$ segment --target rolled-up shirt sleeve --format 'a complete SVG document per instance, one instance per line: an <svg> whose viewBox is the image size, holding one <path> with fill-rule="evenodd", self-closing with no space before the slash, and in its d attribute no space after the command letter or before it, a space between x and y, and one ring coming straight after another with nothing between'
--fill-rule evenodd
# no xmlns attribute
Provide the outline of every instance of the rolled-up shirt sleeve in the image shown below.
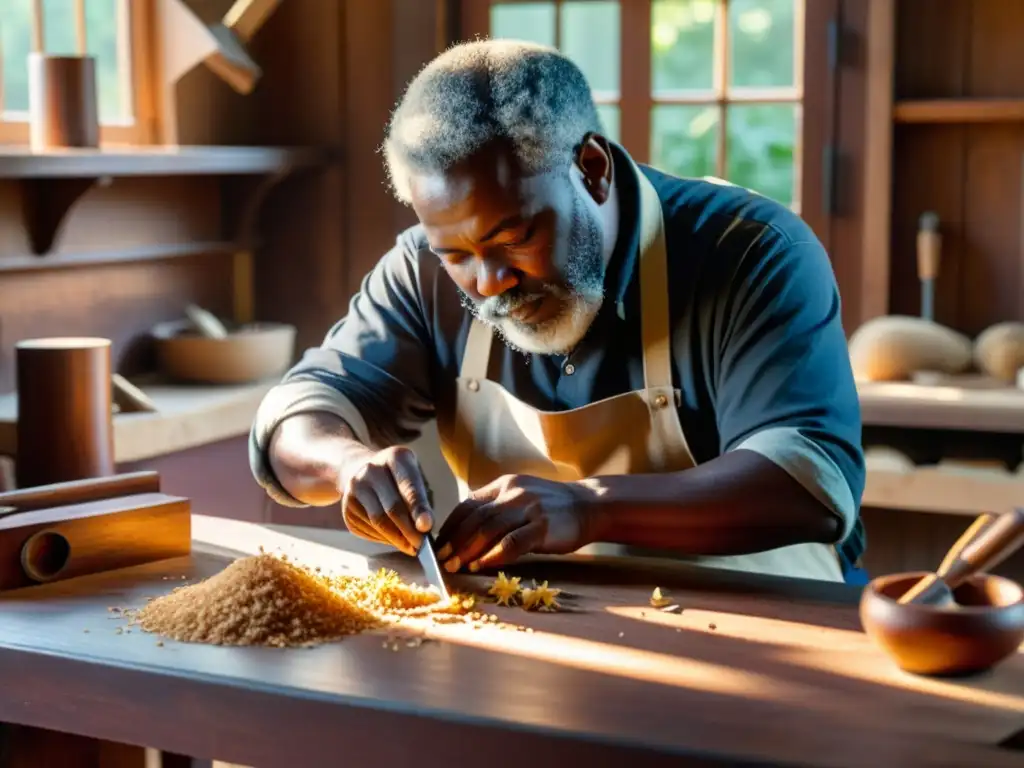
<svg viewBox="0 0 1024 768"><path fill-rule="evenodd" d="M742 449L756 452L783 468L842 522L841 542L850 536L856 526L865 479L859 403L841 320L839 292L827 254L818 242L774 243L768 232L750 247L736 270L725 306L719 346L719 367L716 384L716 412L722 451Z"/></svg>
<svg viewBox="0 0 1024 768"><path fill-rule="evenodd" d="M267 448L275 429L285 419L301 413L318 412L332 413L346 422L360 441L370 447L381 448L411 441L419 435L421 425L435 415L432 389L433 347L429 325L424 318L418 253L402 238L363 280L360 290L352 299L347 315L330 330L320 347L307 350L301 359L263 399L250 432L249 449L250 464L254 477L275 501L287 506L303 506L278 484L268 461Z"/></svg>

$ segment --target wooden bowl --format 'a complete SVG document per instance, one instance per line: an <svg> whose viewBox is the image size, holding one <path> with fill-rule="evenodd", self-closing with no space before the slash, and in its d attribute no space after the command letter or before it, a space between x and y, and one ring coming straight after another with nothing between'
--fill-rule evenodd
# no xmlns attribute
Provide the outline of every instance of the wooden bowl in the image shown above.
<svg viewBox="0 0 1024 768"><path fill-rule="evenodd" d="M905 671L923 675L956 676L982 672L994 666L1018 650L1024 640L1024 589L1018 584L1003 577L983 575L973 577L953 593L958 605L946 608L914 604L900 605L897 599L927 573L892 574L873 580L863 592L860 604L860 618L866 633Z"/></svg>
<svg viewBox="0 0 1024 768"><path fill-rule="evenodd" d="M152 330L161 371L172 379L200 383L223 384L240 384L258 381L283 374L292 362L296 331L292 325L266 323L252 324L231 330L226 338L209 338L196 333L187 319L160 324Z"/></svg>

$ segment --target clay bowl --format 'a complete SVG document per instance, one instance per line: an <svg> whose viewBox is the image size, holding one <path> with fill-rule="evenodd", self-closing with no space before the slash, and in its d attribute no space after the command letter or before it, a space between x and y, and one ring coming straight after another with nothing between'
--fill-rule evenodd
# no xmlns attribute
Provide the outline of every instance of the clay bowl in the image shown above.
<svg viewBox="0 0 1024 768"><path fill-rule="evenodd" d="M228 337L219 339L205 337L195 332L187 320L158 324L152 331L161 372L173 379L197 383L224 384L243 384L281 375L291 365L294 349L296 330L292 325L266 323L252 324L229 330Z"/></svg>
<svg viewBox="0 0 1024 768"><path fill-rule="evenodd" d="M930 676L960 676L982 672L994 666L1018 650L1024 640L1024 589L1018 584L1003 577L983 575L973 577L953 593L958 606L944 608L925 605L899 605L897 599L927 573L892 574L873 580L864 590L860 603L860 618L866 632L904 671Z"/></svg>

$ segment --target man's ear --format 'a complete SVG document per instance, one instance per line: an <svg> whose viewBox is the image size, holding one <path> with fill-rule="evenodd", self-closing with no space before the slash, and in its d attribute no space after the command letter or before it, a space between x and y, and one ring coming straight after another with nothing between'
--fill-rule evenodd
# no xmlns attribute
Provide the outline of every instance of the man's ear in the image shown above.
<svg viewBox="0 0 1024 768"><path fill-rule="evenodd" d="M580 170L584 187L594 200L601 206L609 197L613 178L613 162L610 146L606 138L596 133L590 133L584 139L576 153L575 165Z"/></svg>

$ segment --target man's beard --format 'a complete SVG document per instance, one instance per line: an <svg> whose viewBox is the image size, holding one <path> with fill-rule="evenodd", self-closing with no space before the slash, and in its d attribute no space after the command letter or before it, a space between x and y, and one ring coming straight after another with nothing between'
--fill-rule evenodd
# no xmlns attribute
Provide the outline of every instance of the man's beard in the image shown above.
<svg viewBox="0 0 1024 768"><path fill-rule="evenodd" d="M566 287L545 282L538 290L527 292L517 287L479 303L462 293L463 305L478 318L492 327L509 347L526 354L567 354L582 340L601 307L603 301L605 269L603 254L603 235L600 225L590 213L581 197L577 195L573 208L573 218L569 239L568 260L565 269ZM558 300L562 306L558 314L541 324L524 324L509 315L513 310L542 298Z"/></svg>

